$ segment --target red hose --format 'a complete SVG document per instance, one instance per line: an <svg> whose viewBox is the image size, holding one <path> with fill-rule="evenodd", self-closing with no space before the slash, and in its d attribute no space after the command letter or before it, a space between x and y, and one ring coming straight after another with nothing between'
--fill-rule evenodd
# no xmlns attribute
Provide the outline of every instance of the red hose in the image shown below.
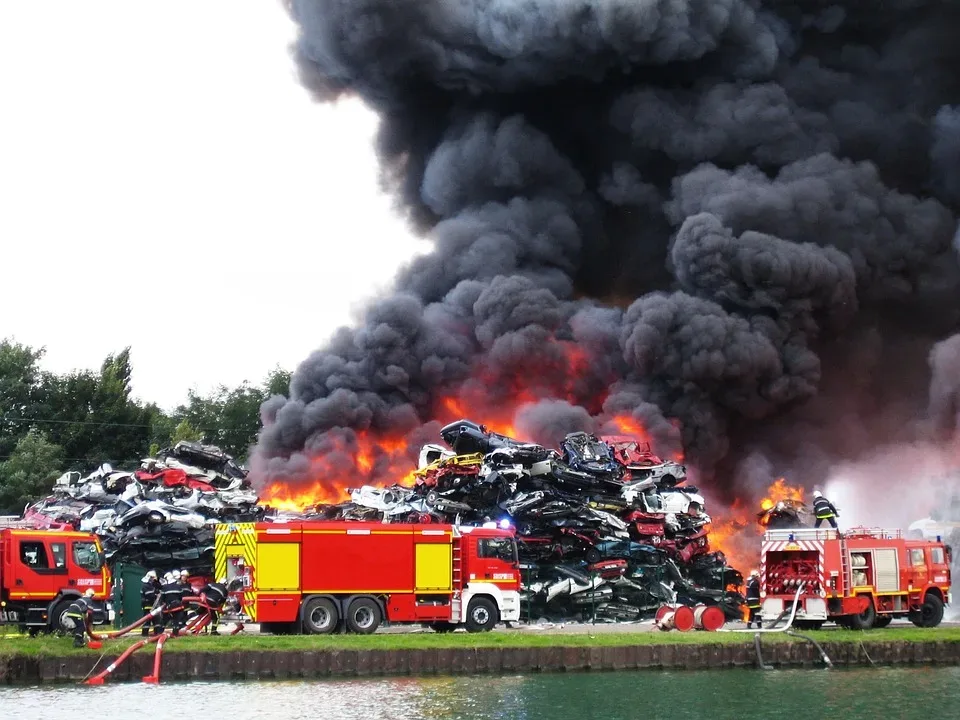
<svg viewBox="0 0 960 720"><path fill-rule="evenodd" d="M109 639L119 637L139 628L152 618L160 615L163 610L162 606L158 606L132 624L123 628L117 630L98 633L95 632L88 616L87 621L87 631L92 640L97 640Z"/></svg>
<svg viewBox="0 0 960 720"><path fill-rule="evenodd" d="M165 642L170 636L169 632L165 632L158 636L155 653L153 672L152 675L141 678L144 683L159 684L160 678L160 671L162 659L163 646Z"/></svg>
<svg viewBox="0 0 960 720"><path fill-rule="evenodd" d="M106 677L110 675L118 667L131 655L137 650L149 642L155 641L153 639L142 639L129 647L112 663L103 671L97 675L86 680L84 684L93 685L102 685Z"/></svg>

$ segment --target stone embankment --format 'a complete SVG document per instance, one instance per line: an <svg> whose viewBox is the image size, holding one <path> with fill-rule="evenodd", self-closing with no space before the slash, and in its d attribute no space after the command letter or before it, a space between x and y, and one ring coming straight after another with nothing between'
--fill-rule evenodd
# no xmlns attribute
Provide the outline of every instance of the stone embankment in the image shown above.
<svg viewBox="0 0 960 720"><path fill-rule="evenodd" d="M753 643L643 645L604 647L449 648L381 650L171 652L164 655L161 676L162 681L219 681L452 674L563 672L668 669L699 669L759 667L761 660ZM907 641L823 642L822 647L835 666L929 664L960 664L960 641L911 642ZM56 657L15 655L0 658L0 684L41 684L78 682L107 666L117 658L90 653ZM761 649L762 663L777 667L822 666L820 654L811 644L800 642L765 643ZM112 674L107 682L139 681L152 672L153 652L133 656Z"/></svg>

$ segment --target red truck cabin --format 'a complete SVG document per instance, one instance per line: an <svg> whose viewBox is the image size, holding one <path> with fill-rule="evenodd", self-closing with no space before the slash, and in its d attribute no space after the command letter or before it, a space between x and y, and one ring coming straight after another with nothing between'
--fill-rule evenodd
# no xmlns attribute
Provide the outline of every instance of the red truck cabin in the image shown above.
<svg viewBox="0 0 960 720"><path fill-rule="evenodd" d="M110 595L110 577L104 565L101 547L96 536L88 533L7 528L0 531L0 621L30 627L55 627L59 617L72 600L90 588L94 589L96 600L107 601ZM96 612L94 622L104 622L107 618L107 612Z"/></svg>
<svg viewBox="0 0 960 720"><path fill-rule="evenodd" d="M348 522L296 522L290 523L225 524L217 527L217 572L228 577L245 576L244 600L249 618L274 631L303 629L315 633L331 632L342 624L353 632L373 632L382 621L427 623L444 630L466 622L469 628L487 629L497 622L519 620L519 568L513 534L506 530L433 524L415 525Z"/></svg>

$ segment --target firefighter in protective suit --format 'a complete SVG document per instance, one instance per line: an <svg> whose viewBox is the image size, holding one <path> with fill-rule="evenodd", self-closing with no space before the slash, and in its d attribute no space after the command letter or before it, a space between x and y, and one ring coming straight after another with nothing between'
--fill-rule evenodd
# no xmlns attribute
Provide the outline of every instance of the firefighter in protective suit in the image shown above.
<svg viewBox="0 0 960 720"><path fill-rule="evenodd" d="M160 594L161 585L155 570L149 570L141 580L141 606L143 615L150 613L158 599ZM162 623L159 617L152 621L156 634L162 630ZM142 636L147 637L150 631L150 622L143 624L141 631Z"/></svg>
<svg viewBox="0 0 960 720"><path fill-rule="evenodd" d="M815 528L819 528L824 521L828 522L834 530L839 529L836 520L839 514L834 505L818 490L813 493L814 500L813 503L814 512L816 519Z"/></svg>
<svg viewBox="0 0 960 720"><path fill-rule="evenodd" d="M161 583L161 600L164 610L164 616L170 621L173 636L178 636L185 621L185 612L183 606L183 589L180 582L179 571L173 571L165 575Z"/></svg>
<svg viewBox="0 0 960 720"><path fill-rule="evenodd" d="M72 633L74 637L74 647L85 647L85 638L87 631L87 621L93 610L92 606L94 591L91 587L85 591L84 596L76 598L68 607L62 621L62 629Z"/></svg>
<svg viewBox="0 0 960 720"><path fill-rule="evenodd" d="M747 622L747 629L751 629L754 621L756 621L758 629L762 629L762 620L759 615L760 607L760 580L758 571L754 568L751 572L746 583L745 599L749 614Z"/></svg>

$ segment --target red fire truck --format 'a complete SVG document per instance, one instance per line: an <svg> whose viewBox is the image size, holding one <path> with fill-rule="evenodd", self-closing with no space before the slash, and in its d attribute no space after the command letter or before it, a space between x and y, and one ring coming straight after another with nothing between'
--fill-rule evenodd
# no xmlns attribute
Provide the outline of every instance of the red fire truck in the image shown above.
<svg viewBox="0 0 960 720"><path fill-rule="evenodd" d="M217 525L215 563L217 577L243 580L243 621L258 622L266 631L326 634L343 627L348 631L365 634L374 632L383 621L424 623L443 633L463 624L470 632L487 631L499 622L519 621L520 573L514 534L506 529L435 524L396 524L316 521L283 523L235 523Z"/></svg>
<svg viewBox="0 0 960 720"><path fill-rule="evenodd" d="M40 530L16 526L29 524L6 521L0 531L0 624L15 624L32 632L57 629L61 617L71 602L91 587L95 592L94 600L106 601L110 594L110 576L104 564L102 551L98 538L91 533L50 530ZM97 603L93 621L99 624L109 620L109 604Z"/></svg>
<svg viewBox="0 0 960 720"><path fill-rule="evenodd" d="M950 596L950 551L941 541L906 540L899 530L857 528L841 533L831 529L771 529L764 534L760 566L763 621L768 623L789 615L797 591L801 588L794 626L818 629L827 619L854 629L884 628L896 617L906 617L920 627L935 627L940 623Z"/></svg>

